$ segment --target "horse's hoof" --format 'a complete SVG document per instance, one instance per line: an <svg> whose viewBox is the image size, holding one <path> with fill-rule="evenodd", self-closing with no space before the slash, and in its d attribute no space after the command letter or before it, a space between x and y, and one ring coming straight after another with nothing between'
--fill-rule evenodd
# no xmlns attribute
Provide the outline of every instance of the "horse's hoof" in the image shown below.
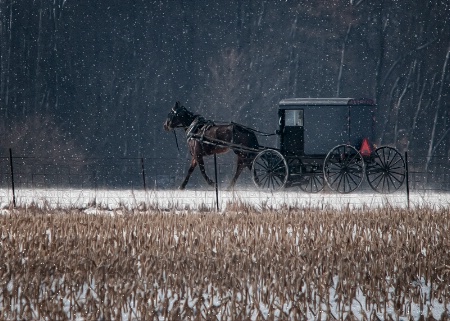
<svg viewBox="0 0 450 321"><path fill-rule="evenodd" d="M182 190L186 189L185 188L185 186L181 186L177 189Z"/></svg>

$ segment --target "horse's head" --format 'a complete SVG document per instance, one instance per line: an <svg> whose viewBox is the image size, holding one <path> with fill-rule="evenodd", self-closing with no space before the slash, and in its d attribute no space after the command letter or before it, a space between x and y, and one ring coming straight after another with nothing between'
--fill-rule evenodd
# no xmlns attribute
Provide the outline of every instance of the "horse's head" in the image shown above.
<svg viewBox="0 0 450 321"><path fill-rule="evenodd" d="M175 129L173 128L182 127L187 127L192 123L194 116L194 115L183 106L181 106L181 102L177 101L172 109L169 113L166 120L163 125L165 130L168 131Z"/></svg>

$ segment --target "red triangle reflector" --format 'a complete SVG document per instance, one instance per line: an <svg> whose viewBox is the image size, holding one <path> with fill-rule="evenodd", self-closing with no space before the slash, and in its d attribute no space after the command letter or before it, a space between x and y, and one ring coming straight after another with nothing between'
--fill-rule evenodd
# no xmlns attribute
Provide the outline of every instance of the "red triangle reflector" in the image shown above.
<svg viewBox="0 0 450 321"><path fill-rule="evenodd" d="M363 156L370 156L372 152L372 149L367 138L364 138L362 142L360 150L360 154Z"/></svg>

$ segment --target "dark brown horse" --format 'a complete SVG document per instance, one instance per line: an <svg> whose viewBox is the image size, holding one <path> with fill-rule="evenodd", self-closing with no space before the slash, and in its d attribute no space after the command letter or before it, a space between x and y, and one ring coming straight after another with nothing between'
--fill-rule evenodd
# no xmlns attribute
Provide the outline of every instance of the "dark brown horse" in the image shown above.
<svg viewBox="0 0 450 321"><path fill-rule="evenodd" d="M231 148L237 156L237 165L235 174L229 186L233 187L242 171L246 166L251 170L252 162L255 157L259 147L258 141L254 132L250 129L238 124L233 123L222 125L217 125L210 121L205 120L202 116L196 115L189 111L177 101L175 105L171 110L164 124L164 130L169 131L179 127L185 130L189 149L192 156L191 164L186 177L180 186L180 189L184 189L192 173L197 165L199 165L202 175L209 185L214 186L214 182L206 175L203 157L210 155L228 152Z"/></svg>

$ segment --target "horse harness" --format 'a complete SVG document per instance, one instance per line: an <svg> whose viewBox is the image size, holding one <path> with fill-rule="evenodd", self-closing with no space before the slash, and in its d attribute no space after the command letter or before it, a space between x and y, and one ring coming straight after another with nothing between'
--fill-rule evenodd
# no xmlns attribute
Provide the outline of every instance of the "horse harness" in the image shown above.
<svg viewBox="0 0 450 321"><path fill-rule="evenodd" d="M201 142L203 145L203 143L212 144L217 146L218 144L214 142L209 141L206 139L205 141L205 132L213 126L215 126L214 122L210 120L206 120L203 116L197 116L187 129L186 132L186 138L188 143L192 140L197 140ZM200 133L196 132L200 131Z"/></svg>
<svg viewBox="0 0 450 321"><path fill-rule="evenodd" d="M252 152L257 152L258 149L251 148L247 148L241 145L236 145L234 142L234 135L232 133L231 142L227 142L210 137L205 134L210 128L217 125L214 121L208 120L201 116L197 116L186 131L186 136L188 145L191 140L194 140L200 142L200 147L204 152L204 144L212 145L216 147L237 148L243 151ZM224 125L239 126L252 131L252 129L233 122L229 123L225 123ZM190 150L191 156L192 154L192 150Z"/></svg>
<svg viewBox="0 0 450 321"><path fill-rule="evenodd" d="M203 116L197 114L192 122L186 130L186 137L188 145L191 140L195 140L201 143L200 145L203 150L203 144L207 144L216 146L231 147L229 148L235 147L252 152L257 152L258 149L249 148L245 148L240 145L238 146L234 144L234 134L231 138L231 142L226 142L214 139L205 135L206 131L212 127L217 125L214 121L210 120L206 120ZM226 125L239 126L244 129L252 132L257 133L262 136L271 136L276 134L266 133L232 122Z"/></svg>

